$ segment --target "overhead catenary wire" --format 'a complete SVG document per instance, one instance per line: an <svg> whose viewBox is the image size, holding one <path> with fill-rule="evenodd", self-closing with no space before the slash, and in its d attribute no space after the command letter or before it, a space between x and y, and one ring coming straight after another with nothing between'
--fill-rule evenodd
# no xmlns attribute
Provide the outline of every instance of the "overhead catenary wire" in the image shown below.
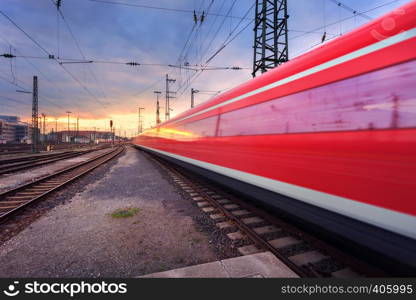
<svg viewBox="0 0 416 300"><path fill-rule="evenodd" d="M352 8L339 1L335 0L328 0L331 2L335 4L340 7L344 8L345 10L349 11L355 15L361 16L362 17L368 20L372 20L372 18L367 15L366 16L366 12L360 12L355 9Z"/></svg>
<svg viewBox="0 0 416 300"><path fill-rule="evenodd" d="M213 42L215 40L224 24L227 17L231 13L232 9L236 3L236 0L234 0L229 8L228 7L227 13L224 17L222 21L219 25L214 35L211 39L208 45L205 50L202 54L201 57L201 62L209 50L210 49ZM183 95L188 87L192 84L191 83L195 81L195 79L199 77L203 71L202 69L198 74L198 72L194 74L189 78L188 79L185 84L183 84L178 88L176 92L179 94L179 97ZM208 64L205 63L205 68Z"/></svg>
<svg viewBox="0 0 416 300"><path fill-rule="evenodd" d="M0 36L0 40L1 38L5 43L10 45L15 49L16 53L17 53L21 54L16 56L21 57L40 75L40 76L48 82L59 92L63 94L63 91L47 76L33 63L20 52L18 48L17 48L9 41L4 37L2 36Z"/></svg>
<svg viewBox="0 0 416 300"><path fill-rule="evenodd" d="M202 65L177 65L171 64L149 63L143 63L130 61L126 62L116 61L108 61L92 59L90 61L89 59L81 60L74 58L61 58L56 60L60 65L65 64L70 64L72 63L77 64L81 64L83 63L88 64L92 63L103 64L107 64L126 65L131 66L160 67L179 68L186 69L196 71L203 69L208 70L223 69L225 70L230 69L234 70L249 69L245 67L227 66L223 66L210 68L206 68ZM15 55L13 55L13 58L36 59L46 60L50 60L51 58L44 56ZM54 58L53 60L56 61Z"/></svg>
<svg viewBox="0 0 416 300"><path fill-rule="evenodd" d="M37 41L15 22L6 14L1 10L0 9L0 14L2 15L8 20L18 29L29 39L40 49L46 54L54 60L59 63L58 59L54 57L54 55L47 50ZM74 74L73 74L64 66L61 64L59 64L64 71L75 81L79 84L84 91L89 95L97 102L104 107L106 106L87 88Z"/></svg>
<svg viewBox="0 0 416 300"><path fill-rule="evenodd" d="M147 5L129 3L123 2L119 2L103 0L89 0L90 2L94 2L106 4L117 5L125 6L142 8L149 9L165 11L171 12L184 13L188 13L193 14L194 11L189 9L182 9L163 7ZM206 15L224 17L225 15L218 13L206 13ZM234 16L227 16L227 18L241 19L240 18L242 17ZM196 11L196 13L201 14L204 12L202 11Z"/></svg>
<svg viewBox="0 0 416 300"><path fill-rule="evenodd" d="M362 12L357 12L352 16L346 17L334 22L329 24L325 24L323 27L319 27L312 30L314 31L329 27L330 26L343 23L345 21L349 20L353 18L358 14L360 14L364 15L369 12L376 10L383 7L394 3L398 1L397 0L393 0L379 5L377 6ZM320 42L308 47L305 49L299 51L293 56L295 57L318 46L322 43ZM311 33L308 31L303 34L293 37L288 40L291 40L296 39L306 35L306 34ZM339 34L335 35L328 39L326 39L326 43L327 42L333 39L342 35L341 31Z"/></svg>
<svg viewBox="0 0 416 300"><path fill-rule="evenodd" d="M289 40L292 40L297 39L311 33L313 33L326 27L327 28L334 25L339 24L343 22L351 19L355 17L357 15L351 15L353 16L349 16L337 21L327 24L325 25L327 26L321 26L313 29L309 31L307 31L302 34L289 38ZM384 3L372 8L362 12L360 13L364 14L376 10L383 7L394 3L398 1L397 0L394 0Z"/></svg>
<svg viewBox="0 0 416 300"><path fill-rule="evenodd" d="M84 53L71 27L65 17L57 2L57 12L64 22L65 26L66 26L69 33L70 33L71 37L75 44L81 56L85 61L86 59ZM99 87L101 94L103 98L107 99L107 96L104 91L101 85L92 69L88 66L88 69L92 77Z"/></svg>
<svg viewBox="0 0 416 300"><path fill-rule="evenodd" d="M0 96L0 100L4 100L13 102L23 105L31 105L31 102L28 102L26 103L20 100L8 97L1 95Z"/></svg>
<svg viewBox="0 0 416 300"><path fill-rule="evenodd" d="M208 66L211 61L226 47L231 43L243 32L255 21L253 20L248 23L233 36L232 35L237 29L241 24L243 22L240 22L236 25L232 31L231 35L228 35L226 39L223 43L221 47L205 62L205 67ZM192 77L187 84L179 88L178 91L182 91L181 92L180 96L183 95L187 88L197 79L202 75L203 69L198 73L193 75L193 79ZM253 4L247 11L244 16L247 16L250 11L254 8Z"/></svg>
<svg viewBox="0 0 416 300"><path fill-rule="evenodd" d="M13 82L4 77L0 75L0 79L16 87L22 91L26 93L31 93L27 87L21 85L16 82ZM61 109L65 109L64 107L50 100L50 99L43 95L39 95L39 98L44 101L48 102L48 103ZM21 82L20 79L19 81ZM22 83L24 83L23 81Z"/></svg>

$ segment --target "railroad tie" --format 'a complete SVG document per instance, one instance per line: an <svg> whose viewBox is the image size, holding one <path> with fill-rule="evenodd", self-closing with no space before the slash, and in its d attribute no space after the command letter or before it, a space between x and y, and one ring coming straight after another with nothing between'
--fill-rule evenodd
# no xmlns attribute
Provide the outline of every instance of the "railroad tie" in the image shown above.
<svg viewBox="0 0 416 300"><path fill-rule="evenodd" d="M227 237L232 240L240 240L244 238L244 236L242 232L240 231L235 231L237 232L229 233L228 232Z"/></svg>
<svg viewBox="0 0 416 300"><path fill-rule="evenodd" d="M10 210L15 208L19 206L0 206L0 210Z"/></svg>
<svg viewBox="0 0 416 300"><path fill-rule="evenodd" d="M337 278L357 278L359 277L359 274L358 274L350 269L351 268L345 268L338 271L331 273L331 276Z"/></svg>
<svg viewBox="0 0 416 300"><path fill-rule="evenodd" d="M245 210L238 210L230 212L235 216L240 216L249 215L250 213L249 211Z"/></svg>
<svg viewBox="0 0 416 300"><path fill-rule="evenodd" d="M219 229L223 229L235 227L236 226L233 222L229 221L225 221L223 222L217 223L216 225Z"/></svg>
<svg viewBox="0 0 416 300"><path fill-rule="evenodd" d="M298 266L301 266L306 265L310 263L316 263L325 259L328 258L328 257L317 251L310 251L308 252L307 252L296 255L289 257L289 261L290 260Z"/></svg>
<svg viewBox="0 0 416 300"><path fill-rule="evenodd" d="M268 234L278 232L282 230L281 228L278 228L272 225L268 225L270 226L267 226L255 228L254 229L255 232L260 235Z"/></svg>
<svg viewBox="0 0 416 300"><path fill-rule="evenodd" d="M227 204L229 205L225 205L224 208L228 210L235 210L240 208L240 206L235 204Z"/></svg>
<svg viewBox="0 0 416 300"><path fill-rule="evenodd" d="M260 223L264 222L264 220L258 217L253 217L249 218L245 218L241 220L247 225L250 225L258 223Z"/></svg>
<svg viewBox="0 0 416 300"><path fill-rule="evenodd" d="M215 208L213 207L206 207L201 209L206 213L210 213L215 211Z"/></svg>
<svg viewBox="0 0 416 300"><path fill-rule="evenodd" d="M270 245L277 249L279 249L287 247L296 245L301 243L303 242L292 237L284 237L282 238L281 238L269 241L268 242Z"/></svg>
<svg viewBox="0 0 416 300"><path fill-rule="evenodd" d="M217 200L218 203L222 205L226 204L231 203L230 200L226 199L220 199L222 200Z"/></svg>
<svg viewBox="0 0 416 300"><path fill-rule="evenodd" d="M237 248L238 251L242 256L254 254L262 252L263 251L259 249L254 245L247 245L249 246L245 246Z"/></svg>
<svg viewBox="0 0 416 300"><path fill-rule="evenodd" d="M28 202L25 200L22 200L18 201L4 201L0 202L0 206L10 204L18 204Z"/></svg>
<svg viewBox="0 0 416 300"><path fill-rule="evenodd" d="M198 201L197 206L201 208L204 207L210 206L210 203L205 201L201 202L199 202Z"/></svg>
<svg viewBox="0 0 416 300"><path fill-rule="evenodd" d="M210 217L211 219L216 220L224 219L225 217L225 215L220 213L218 214L211 214Z"/></svg>

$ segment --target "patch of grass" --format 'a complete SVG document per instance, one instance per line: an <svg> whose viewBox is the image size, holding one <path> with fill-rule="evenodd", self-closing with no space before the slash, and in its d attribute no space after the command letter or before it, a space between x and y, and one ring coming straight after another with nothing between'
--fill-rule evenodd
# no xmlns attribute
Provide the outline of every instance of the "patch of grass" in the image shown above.
<svg viewBox="0 0 416 300"><path fill-rule="evenodd" d="M111 215L114 218L126 218L131 217L137 214L140 210L139 208L127 208L123 209L118 209L114 211Z"/></svg>

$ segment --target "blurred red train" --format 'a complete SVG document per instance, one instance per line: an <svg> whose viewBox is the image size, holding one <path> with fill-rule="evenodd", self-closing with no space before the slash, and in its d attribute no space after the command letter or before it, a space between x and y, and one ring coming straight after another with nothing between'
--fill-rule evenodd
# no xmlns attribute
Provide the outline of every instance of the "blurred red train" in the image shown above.
<svg viewBox="0 0 416 300"><path fill-rule="evenodd" d="M370 250L384 258L388 256L396 268L416 267L416 36L416 0L366 25L327 43L273 70L247 82L136 137L133 142L137 147L171 160L276 208L303 223L323 229L333 237L338 237Z"/></svg>

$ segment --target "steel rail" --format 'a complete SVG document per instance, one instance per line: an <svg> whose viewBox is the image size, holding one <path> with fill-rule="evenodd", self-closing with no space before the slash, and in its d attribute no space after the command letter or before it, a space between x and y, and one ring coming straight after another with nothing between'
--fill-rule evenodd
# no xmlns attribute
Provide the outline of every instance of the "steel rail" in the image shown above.
<svg viewBox="0 0 416 300"><path fill-rule="evenodd" d="M200 203L204 201L209 203L214 209L216 214L221 214L225 216L224 220L227 220L253 243L259 250L270 251L293 271L301 277L333 277L332 273L319 271L310 263L302 265L298 265L289 259L290 256L283 253L277 248L270 244L268 239L255 231L256 227L251 227L242 221L249 215L261 218L263 222L285 231L288 237L292 237L311 247L300 254L316 250L327 255L327 259L343 266L339 271L343 269L349 269L355 271L349 276L355 276L353 274L361 276L383 277L387 274L378 268L370 265L357 258L318 238L282 220L277 216L271 214L264 208L257 207L227 192L222 188L215 184L211 184L199 179L200 177L164 159L148 153L150 158L172 176L177 178L197 194L203 199ZM242 216L237 216L224 206L231 204L238 204L240 210L247 210L249 214ZM229 204L223 204L219 202L224 199L229 200Z"/></svg>
<svg viewBox="0 0 416 300"><path fill-rule="evenodd" d="M88 149L84 150L68 151L61 153L57 153L45 155L37 156L32 156L19 158L15 158L8 160L0 160L0 175L19 171L45 165L51 163L62 160L74 157L96 151L104 149L105 148L98 148L94 149Z"/></svg>
<svg viewBox="0 0 416 300"><path fill-rule="evenodd" d="M32 182L20 186L0 194L0 211L3 210L0 214L0 223L5 222L10 217L29 205L30 205L54 191L59 189L78 178L91 171L110 160L114 158L125 151L125 147L121 146L103 154L94 157L88 160L66 168L50 175L47 175ZM3 206L1 205L15 204L19 204L16 206Z"/></svg>

